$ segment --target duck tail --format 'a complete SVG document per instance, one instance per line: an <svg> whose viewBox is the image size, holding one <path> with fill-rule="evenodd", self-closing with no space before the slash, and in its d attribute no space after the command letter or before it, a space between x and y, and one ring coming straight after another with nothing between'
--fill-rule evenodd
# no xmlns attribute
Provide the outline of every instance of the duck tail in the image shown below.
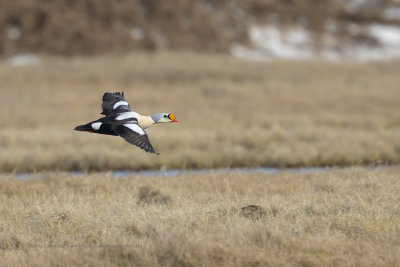
<svg viewBox="0 0 400 267"><path fill-rule="evenodd" d="M76 126L76 127L73 129L77 131L81 131L94 132L91 126L90 127L90 123L88 123L88 124Z"/></svg>

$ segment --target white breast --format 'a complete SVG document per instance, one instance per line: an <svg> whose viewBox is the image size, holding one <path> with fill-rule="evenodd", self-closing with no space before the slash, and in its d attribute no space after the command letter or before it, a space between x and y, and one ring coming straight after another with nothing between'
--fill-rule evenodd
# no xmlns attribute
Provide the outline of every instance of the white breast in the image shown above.
<svg viewBox="0 0 400 267"><path fill-rule="evenodd" d="M144 129L149 127L150 126L154 124L154 123L153 119L149 116L139 116L138 119L138 123L140 127Z"/></svg>

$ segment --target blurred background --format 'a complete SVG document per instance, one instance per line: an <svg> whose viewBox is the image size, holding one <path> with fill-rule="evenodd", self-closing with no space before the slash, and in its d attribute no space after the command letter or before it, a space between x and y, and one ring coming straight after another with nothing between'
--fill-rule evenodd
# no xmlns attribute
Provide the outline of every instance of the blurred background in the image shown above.
<svg viewBox="0 0 400 267"><path fill-rule="evenodd" d="M117 1L95 0L2 0L0 4L0 73L2 98L0 104L0 142L3 148L0 154L0 171L148 169L155 168L199 168L255 166L324 166L328 165L395 164L400 163L399 118L400 90L400 0L250 0L246 1L226 0L164 0L125 0ZM107 91L123 91L132 108L139 113L173 112L181 123L177 125L158 125L148 130L153 146L162 154L158 157L148 155L116 138L73 132L74 126L99 118L101 95Z"/></svg>
<svg viewBox="0 0 400 267"><path fill-rule="evenodd" d="M151 51L162 49L232 54L239 57L255 59L268 58L305 59L321 56L330 59L350 58L355 59L381 59L400 55L400 0L288 0L283 1L267 0L252 0L246 1L224 0L215 1L207 0L198 1L184 0L175 1L137 0L124 0L116 2L104 0L89 0L79 1L71 0L49 1L5 0L0 3L0 54L4 57L23 53L67 56L76 55L95 55L114 52L121 53L140 50Z"/></svg>

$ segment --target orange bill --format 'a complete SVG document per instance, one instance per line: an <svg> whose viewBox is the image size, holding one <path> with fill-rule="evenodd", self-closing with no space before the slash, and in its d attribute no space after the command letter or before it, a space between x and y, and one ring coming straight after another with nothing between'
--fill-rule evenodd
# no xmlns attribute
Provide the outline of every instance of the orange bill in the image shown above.
<svg viewBox="0 0 400 267"><path fill-rule="evenodd" d="M174 114L170 113L172 114L169 114L168 116L171 120L171 122L178 122L178 120L176 120Z"/></svg>

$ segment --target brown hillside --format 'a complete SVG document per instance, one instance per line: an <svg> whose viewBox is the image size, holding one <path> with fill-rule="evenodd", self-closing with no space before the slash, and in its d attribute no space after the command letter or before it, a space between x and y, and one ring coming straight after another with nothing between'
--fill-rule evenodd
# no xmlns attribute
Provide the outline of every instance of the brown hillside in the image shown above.
<svg viewBox="0 0 400 267"><path fill-rule="evenodd" d="M339 25L350 22L382 22L382 9L389 5L396 5L395 1L383 0L367 3L351 11L345 1L311 0L289 0L283 1L255 0L242 1L230 0L205 0L201 1L189 0L122 0L118 1L96 0L62 0L58 1L38 0L1 0L0 5L0 55L8 55L28 52L67 55L74 55L78 54L89 55L107 52L120 52L137 49L151 50L160 48L169 49L183 49L212 52L227 52L233 42L244 43L248 41L247 30L250 23L277 23L281 25L301 24L318 35L323 31L327 21L336 21ZM348 33L344 29L338 33L346 38Z"/></svg>

